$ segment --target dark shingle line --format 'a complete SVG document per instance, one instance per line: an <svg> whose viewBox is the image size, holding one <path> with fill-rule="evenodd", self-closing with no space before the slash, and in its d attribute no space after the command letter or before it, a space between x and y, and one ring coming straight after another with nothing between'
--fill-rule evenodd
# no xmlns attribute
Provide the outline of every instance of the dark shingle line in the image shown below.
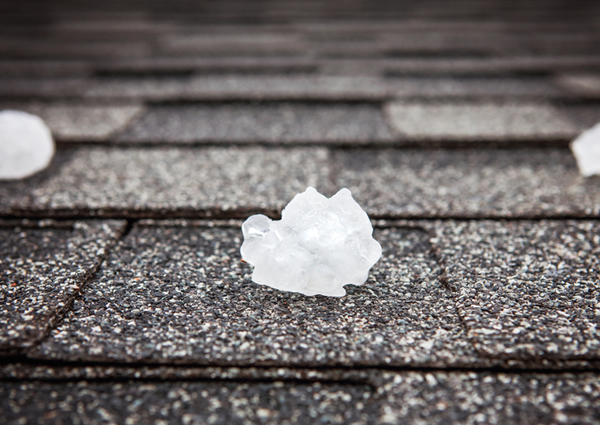
<svg viewBox="0 0 600 425"><path fill-rule="evenodd" d="M487 367L449 366L445 367L376 365L372 366L321 366L283 365L279 366L243 365L212 366L187 364L134 363L44 360L22 357L0 357L0 382L18 381L71 382L87 381L92 382L118 382L122 380L141 382L177 382L210 380L220 382L272 382L276 381L287 382L327 382L369 385L377 387L375 376L382 372L415 372L432 373L436 372L490 374L525 375L587 374L600 373L600 361L585 365L574 362L566 362L558 368L536 368L534 363L528 366L506 367L499 366ZM2 366L16 365L19 372L5 371ZM41 367L49 371L45 377L36 369ZM296 373L307 378L293 378ZM241 377L228 377L229 374ZM316 376L309 378L311 372ZM283 372L283 376L277 374Z"/></svg>
<svg viewBox="0 0 600 425"><path fill-rule="evenodd" d="M14 210L9 214L0 214L0 220L14 221L51 219L64 221L73 220L108 219L139 220L149 219L160 220L217 220L244 219L254 214L263 214L275 219L281 219L281 210L256 208L227 210L209 209L188 209L158 210L153 209L143 210L135 210L107 208L91 209L73 208L75 209L23 210ZM600 214L557 214L521 215L515 216L508 214L479 214L475 213L471 215L451 214L385 214L369 213L369 217L373 220L386 220L390 221L403 220L423 220L427 221L444 220L469 221L534 221L555 220L559 221L578 220L600 220ZM398 227L394 225L386 225L381 228Z"/></svg>
<svg viewBox="0 0 600 425"><path fill-rule="evenodd" d="M10 231L9 224L14 224L22 230L20 243L29 243L29 250L23 252L18 243L13 240L14 246L3 246L14 251L4 259L3 275L14 281L11 287L15 291L5 290L2 318L6 326L1 336L2 344L0 355L18 355L46 338L54 328L70 310L77 296L93 278L104 257L119 237L121 231L124 226L123 222L107 222L91 221L75 223L69 222L50 223L45 220L38 223L5 223L2 227L5 233ZM43 277L30 260L44 259L49 263ZM11 268L22 259L27 260L19 267L27 269L26 275L10 273ZM35 234L34 231L47 233L48 240ZM62 237L51 231L58 229L65 233ZM30 239L35 240L35 244L30 244ZM25 313L32 317L24 318ZM3 236L11 238L9 233ZM70 263L64 262L67 257Z"/></svg>

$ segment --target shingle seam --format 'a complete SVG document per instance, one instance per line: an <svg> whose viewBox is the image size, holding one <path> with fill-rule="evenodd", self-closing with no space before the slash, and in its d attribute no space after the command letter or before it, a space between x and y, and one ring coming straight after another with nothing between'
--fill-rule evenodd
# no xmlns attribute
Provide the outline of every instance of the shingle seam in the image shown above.
<svg viewBox="0 0 600 425"><path fill-rule="evenodd" d="M96 264L86 271L76 292L64 302L65 306L55 312L53 316L49 318L47 325L39 337L30 345L28 347L19 349L18 353L25 355L36 347L49 337L51 333L56 327L60 325L66 315L67 315L72 311L75 301L82 296L87 286L92 281L110 252L110 251L122 237L125 232L129 232L131 228L128 220L128 223L124 230L111 242L108 243L104 249L104 254L97 257Z"/></svg>

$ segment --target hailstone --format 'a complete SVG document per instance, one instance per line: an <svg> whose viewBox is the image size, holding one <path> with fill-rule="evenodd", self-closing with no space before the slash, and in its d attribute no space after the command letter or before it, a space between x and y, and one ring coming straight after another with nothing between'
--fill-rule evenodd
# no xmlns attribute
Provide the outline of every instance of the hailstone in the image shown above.
<svg viewBox="0 0 600 425"><path fill-rule="evenodd" d="M25 112L9 110L0 111L0 179L20 179L32 175L48 166L55 152L54 142L50 130L41 118Z"/></svg>
<svg viewBox="0 0 600 425"><path fill-rule="evenodd" d="M329 199L312 187L308 187L305 192L296 195L282 212L282 220L274 221L263 215L252 215L242 225L244 241L241 247L242 259L255 267L251 278L254 282L281 290L301 293L310 296L318 294L339 297L347 294L343 286L347 284L362 285L367 279L369 270L381 257L382 250L380 245L372 236L373 229L368 216L353 198L350 191L344 188Z"/></svg>
<svg viewBox="0 0 600 425"><path fill-rule="evenodd" d="M590 129L584 132L572 142L570 146L572 151L575 156L580 173L582 176L586 177L594 175L600 175L600 122Z"/></svg>

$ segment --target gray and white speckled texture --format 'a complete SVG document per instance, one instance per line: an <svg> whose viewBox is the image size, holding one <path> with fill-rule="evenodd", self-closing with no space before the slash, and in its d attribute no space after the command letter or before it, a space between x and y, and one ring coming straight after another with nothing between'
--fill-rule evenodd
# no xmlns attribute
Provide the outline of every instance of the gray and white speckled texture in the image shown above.
<svg viewBox="0 0 600 425"><path fill-rule="evenodd" d="M391 102L386 105L385 110L391 126L399 135L413 139L438 140L457 140L461 141L478 140L500 141L507 140L530 140L571 139L583 130L558 109L547 103L485 102L480 101L470 102L437 102L425 103L421 101L411 102Z"/></svg>
<svg viewBox="0 0 600 425"><path fill-rule="evenodd" d="M52 258L24 264L41 273L56 262L53 252L69 243L70 221L108 217L132 219L100 271L89 278L83 291L51 285L47 299L52 303L67 295L66 311L35 324L36 343L0 353L0 423L246 424L250 423L447 424L599 424L600 360L598 344L598 239L600 212L600 180L581 178L567 145L572 134L600 122L598 1L550 2L461 1L367 2L356 0L259 2L127 0L86 2L12 2L1 17L0 107L26 103L55 111L47 117L59 141L57 154L49 168L20 182L0 182L0 212L5 230L20 225L30 238L10 244L28 256L44 250ZM281 293L250 282L250 267L239 262L240 220L257 211L273 216L309 183L328 195L347 185L376 222L376 235L388 248L368 281L340 301ZM388 101L410 106L395 118L405 131L394 132L382 109ZM95 263L99 257L72 245L67 255ZM45 219L43 228L20 220ZM46 245L34 242L52 233ZM139 116L130 106L144 105Z"/></svg>
<svg viewBox="0 0 600 425"><path fill-rule="evenodd" d="M443 371L426 372L383 373L382 383L377 392L383 398L381 412L378 422L385 424L409 423L444 424L450 423L475 424L596 424L600 409L600 390L599 377L596 373L563 374L447 372Z"/></svg>
<svg viewBox="0 0 600 425"><path fill-rule="evenodd" d="M16 197L0 199L0 211L4 209L9 214L15 210L28 214L34 211L51 215L71 215L92 210L97 217L107 213L119 216L138 215L151 211L154 215L185 211L190 214L226 214L231 211L264 210L274 213L284 207L294 196L311 185L326 193L331 194L328 170L329 151L321 148L303 148L285 149L257 147L239 148L149 148L145 149L92 147L59 151L47 171L25 182L0 183L0 190L12 191ZM17 187L24 190L16 192Z"/></svg>
<svg viewBox="0 0 600 425"><path fill-rule="evenodd" d="M600 215L600 190L596 178L584 179L580 176L573 156L567 149L463 150L375 150L359 149L331 151L325 148L211 147L200 148L158 147L144 149L88 147L76 149L59 150L50 167L38 175L21 182L0 182L0 193L7 193L0 200L0 211L6 214L43 214L53 216L72 216L79 211L98 216L200 216L214 214L241 216L250 211L268 211L273 215L310 184L329 196L341 187L348 187L361 205L373 217L411 218L420 217L469 217L508 218L553 217L594 217Z"/></svg>
<svg viewBox="0 0 600 425"><path fill-rule="evenodd" d="M150 420L167 423L174 421L192 424L209 423L221 424L264 423L350 423L354 424L375 423L389 424L404 423L526 424L539 423L595 424L600 408L600 388L598 375L593 373L525 374L477 372L418 371L386 372L368 369L361 373L374 383L368 384L359 381L331 382L325 377L329 371L308 373L309 379L287 377L285 369L280 369L280 376L248 378L246 382L231 382L227 380L147 382L133 381L16 382L0 383L0 414L11 423L35 417L37 423L77 422L96 423L146 423Z"/></svg>
<svg viewBox="0 0 600 425"><path fill-rule="evenodd" d="M498 221L437 222L433 225L435 234L432 243L436 248L450 286L454 288L458 310L478 351L487 356L523 359L598 359L600 355L600 290L598 286L600 275L600 221L549 221Z"/></svg>
<svg viewBox="0 0 600 425"><path fill-rule="evenodd" d="M270 100L332 100L340 102L347 100L383 100L387 94L386 83L382 78L362 77L326 76L317 74L295 75L247 75L243 76L232 74L209 76L157 78L109 78L92 81L85 97L91 99L140 99L156 101L175 101L179 100L194 101Z"/></svg>
<svg viewBox="0 0 600 425"><path fill-rule="evenodd" d="M259 423L304 424L318 421L331 424L366 423L377 410L371 401L373 390L365 385L351 385L342 383L252 382L239 383L218 381L210 382L150 382L144 383L129 381L119 383L109 382L98 382L42 383L38 382L20 383L0 383L0 416L10 423L25 423L33 417L37 418L35 423L80 423L93 424L118 423L126 424L169 423L198 424L244 424Z"/></svg>
<svg viewBox="0 0 600 425"><path fill-rule="evenodd" d="M220 105L166 106L158 106L150 108L145 116L116 138L118 141L137 142L266 142L274 143L309 142L368 142L393 141L392 136L379 105L367 104L323 104L283 103L259 105L233 103Z"/></svg>
<svg viewBox="0 0 600 425"><path fill-rule="evenodd" d="M241 365L437 365L472 364L476 360L458 319L451 296L438 282L439 268L431 256L427 234L420 230L384 229L374 233L384 248L383 257L374 268L368 281L361 287L347 286L348 295L340 299L283 292L255 284L250 279L251 267L240 262L241 233L239 229L178 227L134 227L133 231L112 252L93 283L88 288L72 312L45 342L29 353L34 357L48 359Z"/></svg>
<svg viewBox="0 0 600 425"><path fill-rule="evenodd" d="M400 217L467 217L514 218L575 216L592 217L600 215L600 186L597 179L585 179L580 176L574 159L570 151L561 149L467 150L377 150L356 149L335 152L333 157L336 173L334 183L340 187L348 187L357 201L364 207L371 216Z"/></svg>
<svg viewBox="0 0 600 425"><path fill-rule="evenodd" d="M542 98L550 99L566 95L543 78L451 78L447 77L429 78L408 77L402 78L388 78L361 76L342 76L315 74L299 75L240 75L232 74L191 77L147 77L133 78L115 77L91 80L85 95L86 99L134 99L158 101L209 101L254 100L306 100L315 99L341 101L347 100L385 100L391 98Z"/></svg>
<svg viewBox="0 0 600 425"><path fill-rule="evenodd" d="M43 222L32 227L0 227L0 351L10 352L33 345L46 335L60 315L65 312L86 281L99 265L107 250L124 229L125 221L88 221L76 222L72 225Z"/></svg>
<svg viewBox="0 0 600 425"><path fill-rule="evenodd" d="M420 103L424 109L433 99L445 99L446 103L450 99L471 99L472 103L476 98L480 101L495 99L510 99L514 102L517 98L521 103L526 99L551 99L565 95L558 88L554 87L543 78L535 77L490 77L486 78L473 76L469 77L429 76L430 77L418 76L414 77L391 77L386 79L388 89L391 97L398 100L405 99L411 99L410 103L416 107ZM426 132L426 127L421 129Z"/></svg>
<svg viewBox="0 0 600 425"><path fill-rule="evenodd" d="M54 103L48 104L34 103L20 105L15 108L40 116L49 127L55 140L60 141L106 141L115 133L123 129L133 120L143 112L144 108L140 105L93 105L82 103Z"/></svg>

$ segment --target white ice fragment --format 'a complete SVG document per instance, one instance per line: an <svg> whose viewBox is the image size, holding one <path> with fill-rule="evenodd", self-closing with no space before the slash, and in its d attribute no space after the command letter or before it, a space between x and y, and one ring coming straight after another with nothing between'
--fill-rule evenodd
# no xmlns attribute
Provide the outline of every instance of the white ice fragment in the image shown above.
<svg viewBox="0 0 600 425"><path fill-rule="evenodd" d="M50 130L41 118L21 111L6 110L0 112L0 179L20 179L31 175L47 167L56 151Z"/></svg>
<svg viewBox="0 0 600 425"><path fill-rule="evenodd" d="M585 177L597 174L600 174L600 122L590 129L585 131L572 142L570 146L573 153L576 159L580 174Z"/></svg>
<svg viewBox="0 0 600 425"><path fill-rule="evenodd" d="M317 192L316 188L308 187L305 192L296 195L283 211L281 220L274 221L263 215L252 215L242 225L244 240L241 249L242 259L255 267L252 277L254 282L282 290L302 293L309 296L318 294L341 297L346 294L343 286L347 284L362 285L367 279L369 270L380 258L382 251L380 244L372 237L373 228L367 215L353 198L350 191L344 188L329 199Z"/></svg>

